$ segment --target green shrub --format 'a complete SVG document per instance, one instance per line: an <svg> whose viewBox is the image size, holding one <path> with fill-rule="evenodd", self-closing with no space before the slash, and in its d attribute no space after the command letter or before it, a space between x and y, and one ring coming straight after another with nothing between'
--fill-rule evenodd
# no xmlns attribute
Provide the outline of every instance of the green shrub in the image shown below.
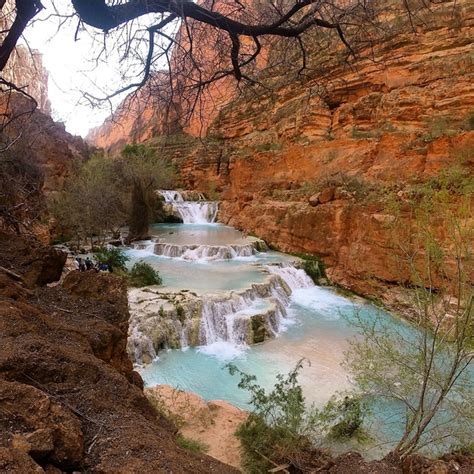
<svg viewBox="0 0 474 474"><path fill-rule="evenodd" d="M179 434L176 439L177 444L186 450L195 453L205 453L209 450L209 446L203 442L191 439Z"/></svg>
<svg viewBox="0 0 474 474"><path fill-rule="evenodd" d="M368 411L368 408L361 397L357 396L345 396L342 400L335 397L332 397L320 413L321 424L326 428L329 438L336 440L342 440L354 437L365 438L366 435L362 428L364 418Z"/></svg>
<svg viewBox="0 0 474 474"><path fill-rule="evenodd" d="M104 247L95 252L94 255L95 260L100 263L107 264L112 271L117 269L123 271L121 272L126 272L127 270L126 264L129 259L120 248L115 247L107 248Z"/></svg>
<svg viewBox="0 0 474 474"><path fill-rule="evenodd" d="M243 461L246 472L263 473L276 465L289 464L291 472L308 472L314 469L314 460L325 455L315 447L326 438L333 440L344 440L355 437L359 442L368 438L361 426L368 411L368 404L359 396L354 394L341 398L332 397L323 409L319 410L312 406L306 407L301 385L298 382L299 373L303 366L303 360L300 360L292 371L285 376L281 374L277 375L277 383L269 393L256 383L256 377L242 372L233 364L228 364L227 368L232 375L238 374L241 378L238 387L247 390L250 394L251 413L245 422L241 424L236 433L241 443L243 451Z"/></svg>
<svg viewBox="0 0 474 474"><path fill-rule="evenodd" d="M184 324L186 316L185 315L185 311L183 307L179 304L176 306L177 316L178 318L181 323Z"/></svg>
<svg viewBox="0 0 474 474"><path fill-rule="evenodd" d="M308 274L315 283L318 284L320 279L325 277L325 269L324 264L318 257L314 256L305 255L301 257L304 262L303 267L304 271Z"/></svg>
<svg viewBox="0 0 474 474"><path fill-rule="evenodd" d="M301 387L298 383L298 375L303 365L301 360L286 377L279 373L273 390L267 394L264 389L256 383L256 377L242 372L230 363L228 367L230 373L240 375L239 388L249 391L251 398L250 403L253 408L252 412L236 433L241 442L244 454L243 458L244 466L249 472L266 472L276 464L285 463L298 458L301 453L311 449L311 438L316 427L314 417L306 414L305 402Z"/></svg>
<svg viewBox="0 0 474 474"><path fill-rule="evenodd" d="M152 285L162 285L162 280L158 271L145 262L141 261L134 264L129 274L129 279L130 285L136 287L140 287Z"/></svg>

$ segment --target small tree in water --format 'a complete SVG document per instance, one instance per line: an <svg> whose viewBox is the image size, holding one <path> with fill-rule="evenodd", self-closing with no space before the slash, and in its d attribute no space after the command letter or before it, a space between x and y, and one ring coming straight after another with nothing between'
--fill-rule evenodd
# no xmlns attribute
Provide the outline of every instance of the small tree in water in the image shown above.
<svg viewBox="0 0 474 474"><path fill-rule="evenodd" d="M158 188L167 188L172 187L176 179L175 169L169 161L157 156L156 150L149 146L142 144L128 145L123 149L121 159L118 163L121 178L130 189L129 228L129 240L144 239L148 234L148 227L153 214L152 210L156 197L155 193Z"/></svg>
<svg viewBox="0 0 474 474"><path fill-rule="evenodd" d="M403 433L395 447L395 454L402 458L424 447L447 449L449 445L465 446L471 442L474 429L474 404L472 388L472 377L474 314L474 301L472 244L474 236L470 206L472 198L472 179L452 180L442 174L439 179L422 186L412 194L413 200L402 203L405 220L403 226L399 224L402 213L399 202L394 203L390 210L395 219L392 224L396 245L401 255L400 263L411 272L412 286L404 291L406 299L406 314L416 326L416 333L407 331L403 324L386 323L382 318L370 319L358 314L355 323L364 337L354 340L346 357L346 365L353 374L357 386L365 394L381 400L387 400L404 415ZM406 226L407 206L412 218L412 226ZM440 227L445 235L440 235Z"/></svg>

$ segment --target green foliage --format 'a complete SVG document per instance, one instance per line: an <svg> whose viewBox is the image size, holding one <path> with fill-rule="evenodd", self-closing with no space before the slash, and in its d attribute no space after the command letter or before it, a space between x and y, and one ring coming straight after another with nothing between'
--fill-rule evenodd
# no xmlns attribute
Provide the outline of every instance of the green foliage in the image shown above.
<svg viewBox="0 0 474 474"><path fill-rule="evenodd" d="M107 234L114 234L119 227L125 224L127 212L126 198L114 171L114 165L112 161L105 158L101 155L95 155L85 163L78 163L74 175L68 179L62 192L54 195L49 202L49 210L57 222L58 233L62 235L72 235L80 242L89 239L91 244L96 243L103 244Z"/></svg>
<svg viewBox="0 0 474 474"><path fill-rule="evenodd" d="M176 180L176 171L171 162L159 156L154 148L145 144L132 144L124 147L121 156L116 165L118 174L123 184L130 192L129 220L129 238L134 239L146 238L148 226L153 217L156 201L155 191L160 188L172 188Z"/></svg>
<svg viewBox="0 0 474 474"><path fill-rule="evenodd" d="M233 364L228 365L229 372L240 376L239 388L247 390L250 394L251 413L245 422L241 425L236 433L242 444L244 456L244 464L247 471L254 473L264 473L277 464L287 463L302 471L307 472L303 464L312 457L316 449L315 444L327 436L331 439L343 440L353 437L363 437L362 424L368 406L359 397L345 397L342 401L333 397L321 411L312 406L306 406L301 386L298 382L298 377L303 365L303 360L300 360L292 371L286 375L279 374L273 390L268 393L256 383L256 377L242 372Z"/></svg>
<svg viewBox="0 0 474 474"><path fill-rule="evenodd" d="M185 318L185 313L184 308L180 305L179 304L176 306L177 316L178 318L181 323L184 324Z"/></svg>
<svg viewBox="0 0 474 474"><path fill-rule="evenodd" d="M439 449L445 450L446 442L456 442L463 446L471 440L474 423L474 400L472 396L472 343L474 336L474 292L471 281L474 268L472 245L474 238L474 228L471 217L472 179L454 167L444 171L435 179L416 188L418 194L390 208L393 246L398 254L398 266L409 275L410 288L401 288L406 316L415 326L415 330L407 331L404 325L393 320L388 322L380 315L369 319L357 313L353 321L361 336L352 342L346 357L346 364L358 388L364 395L397 404L405 419L402 435L395 449L398 455L403 457L424 447L432 451ZM457 199L453 206L453 193Z"/></svg>
<svg viewBox="0 0 474 474"><path fill-rule="evenodd" d="M318 257L312 256L303 256L304 262L303 269L312 279L315 283L319 283L320 279L325 277L325 270L324 263Z"/></svg>
<svg viewBox="0 0 474 474"><path fill-rule="evenodd" d="M311 445L310 437L314 434L315 426L312 416L307 417L302 389L297 380L299 373L303 366L303 362L299 361L295 368L286 377L279 373L273 390L267 394L263 388L256 383L256 377L242 372L234 365L228 364L229 373L240 375L239 388L249 391L251 398L252 412L248 418L239 428L236 434L240 440L244 451L244 463L249 472L265 472L273 466L268 460L278 463L297 457L299 452L310 449Z"/></svg>
<svg viewBox="0 0 474 474"><path fill-rule="evenodd" d="M353 395L347 395L342 399L333 396L327 403L319 415L321 421L321 425L328 433L329 438L340 441L346 439L356 437L360 440L364 440L368 437L362 427L365 417L369 412L369 407L366 401L361 396Z"/></svg>
<svg viewBox="0 0 474 474"><path fill-rule="evenodd" d="M191 452L196 453L206 453L209 449L208 445L200 441L194 440L190 438L186 437L181 434L179 434L176 439L177 444L184 449Z"/></svg>
<svg viewBox="0 0 474 474"><path fill-rule="evenodd" d="M207 194L208 198L212 201L216 201L220 198L219 194L217 190L217 185L214 181L210 181L208 185L208 190Z"/></svg>
<svg viewBox="0 0 474 474"><path fill-rule="evenodd" d="M464 119L459 119L448 116L442 116L432 117L425 121L428 131L422 139L426 142L430 142L445 136L454 136L464 131L469 131L474 129L474 113L470 112Z"/></svg>
<svg viewBox="0 0 474 474"><path fill-rule="evenodd" d="M119 269L123 272L127 272L127 268L126 264L129 259L120 248L115 247L107 248L103 247L93 254L96 261L100 263L107 264L113 270Z"/></svg>
<svg viewBox="0 0 474 474"><path fill-rule="evenodd" d="M380 136L380 132L378 131L369 131L361 130L356 127L352 127L352 138L359 139L368 139L379 138Z"/></svg>
<svg viewBox="0 0 474 474"><path fill-rule="evenodd" d="M153 269L153 267L145 262L141 261L134 264L128 275L129 279L130 285L136 287L140 287L154 285L162 285L162 280L157 270Z"/></svg>

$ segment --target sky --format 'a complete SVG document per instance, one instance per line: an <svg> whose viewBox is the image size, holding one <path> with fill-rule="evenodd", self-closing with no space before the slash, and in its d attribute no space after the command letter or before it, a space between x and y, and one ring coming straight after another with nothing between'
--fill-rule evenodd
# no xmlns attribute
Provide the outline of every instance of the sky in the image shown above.
<svg viewBox="0 0 474 474"><path fill-rule="evenodd" d="M65 123L67 132L77 135L85 136L90 129L101 124L110 114L113 108L123 99L124 95L113 100L112 104L106 103L101 107L92 108L83 97L82 91L87 91L101 97L105 95L103 90L115 90L123 84L118 66L118 54L113 48L109 48L109 57L98 64L91 60L94 56L92 52L97 51L98 45L87 32L79 31L77 42L74 37L77 26L77 18L64 24L58 31L58 18L50 18L51 13L55 11L50 0L43 1L45 8L36 18L34 22L25 31L22 43L27 42L30 48L39 50L43 56L43 64L49 73L49 96L52 107L52 114L54 119ZM66 12L70 6L70 0L54 0L55 6Z"/></svg>

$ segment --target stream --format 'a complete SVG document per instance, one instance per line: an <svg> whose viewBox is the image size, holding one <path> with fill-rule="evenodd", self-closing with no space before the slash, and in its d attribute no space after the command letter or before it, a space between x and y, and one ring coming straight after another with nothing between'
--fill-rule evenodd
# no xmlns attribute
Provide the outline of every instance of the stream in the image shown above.
<svg viewBox="0 0 474 474"><path fill-rule="evenodd" d="M195 392L207 400L221 399L248 410L249 393L237 388L238 378L229 374L226 364L232 362L242 371L256 376L259 384L269 390L275 384L277 374L290 372L301 358L306 360L299 378L308 405L323 406L334 393L350 388L350 377L341 365L349 340L357 334L350 322L357 315L370 319L381 317L383 321L400 326L409 340L415 333L411 326L363 300L343 297L331 288L316 286L305 272L298 267L301 262L295 257L268 250L263 242L227 226L215 223L218 204L202 200L186 202L177 191L163 191L163 195L169 207L182 218L184 224L154 224L151 230L151 240L139 242L127 250L131 265L141 259L160 271L163 286L131 291L129 296L131 315L129 350L147 386L166 383L182 390ZM402 421L400 407L384 405L376 408L368 421L379 446L366 452L370 457L384 455L401 433Z"/></svg>

